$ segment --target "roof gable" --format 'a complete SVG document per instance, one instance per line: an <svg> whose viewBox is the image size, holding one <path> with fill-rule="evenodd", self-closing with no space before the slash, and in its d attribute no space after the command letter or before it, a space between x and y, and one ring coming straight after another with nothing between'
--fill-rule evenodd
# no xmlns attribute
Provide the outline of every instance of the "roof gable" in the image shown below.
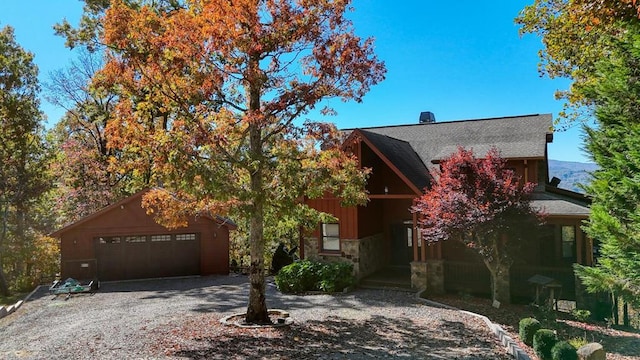
<svg viewBox="0 0 640 360"><path fill-rule="evenodd" d="M97 219L114 210L125 207L132 202L140 202L142 197L150 189L146 188L113 204L109 205L94 213L84 217L70 224L68 224L60 229L50 234L53 237L58 237L65 233L82 225ZM233 221L219 216L209 216L207 215L202 217L215 222L222 226L226 226L234 230L237 226Z"/></svg>
<svg viewBox="0 0 640 360"><path fill-rule="evenodd" d="M360 129L356 129L350 133L346 143L357 138L365 142L373 152L385 162L402 180L416 194L421 194L423 189L430 184L430 178L427 168L408 142Z"/></svg>

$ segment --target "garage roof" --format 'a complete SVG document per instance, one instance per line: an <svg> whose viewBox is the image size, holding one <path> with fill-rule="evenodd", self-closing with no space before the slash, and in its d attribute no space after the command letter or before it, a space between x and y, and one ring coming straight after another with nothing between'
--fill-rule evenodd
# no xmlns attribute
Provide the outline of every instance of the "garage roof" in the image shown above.
<svg viewBox="0 0 640 360"><path fill-rule="evenodd" d="M135 200L139 200L144 194L151 189L146 188L134 194L104 208L90 215L84 217L77 221L67 225L60 229L50 234L51 237L59 237L66 232L99 217L104 214L112 210L128 204ZM225 226L232 230L236 229L237 225L231 220L227 218L216 215L212 216L208 215L201 216L207 218L217 223L221 226Z"/></svg>

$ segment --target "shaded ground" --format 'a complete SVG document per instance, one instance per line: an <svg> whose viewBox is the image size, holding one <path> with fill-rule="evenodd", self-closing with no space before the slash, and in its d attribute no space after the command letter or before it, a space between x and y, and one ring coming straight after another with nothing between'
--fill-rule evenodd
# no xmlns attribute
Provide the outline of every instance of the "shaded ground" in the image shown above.
<svg viewBox="0 0 640 360"><path fill-rule="evenodd" d="M271 284L267 286L268 307L289 310L295 322L291 327L276 329L243 329L222 326L219 321L222 317L245 310L249 287L245 276L224 276L105 284L97 294L75 296L66 301L61 297L54 299L44 289L13 314L0 320L0 359L120 359L124 358L195 359L371 359L377 358L438 359L510 359L482 321L459 312L425 305L416 300L412 293L377 290L357 290L348 294L299 296L280 294Z"/></svg>
<svg viewBox="0 0 640 360"><path fill-rule="evenodd" d="M521 347L533 357L533 351L518 340L518 322L525 317L534 317L542 322L543 326L557 331L559 338L566 340L574 338L585 339L589 342L597 342L602 344L607 354L607 360L635 360L640 359L640 332L630 329L621 330L608 327L604 322L584 323L576 321L567 313L555 313L556 317L549 317L533 308L525 305L508 305L498 309L493 308L489 299L470 297L462 297L450 295L431 297L432 300L447 304L454 307L485 315L495 323L500 324L504 330L508 332L512 338L518 341Z"/></svg>

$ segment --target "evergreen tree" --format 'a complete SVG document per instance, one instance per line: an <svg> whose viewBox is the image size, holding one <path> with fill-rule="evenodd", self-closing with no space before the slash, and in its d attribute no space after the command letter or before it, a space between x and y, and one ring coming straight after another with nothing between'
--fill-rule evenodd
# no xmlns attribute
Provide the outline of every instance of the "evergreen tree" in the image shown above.
<svg viewBox="0 0 640 360"><path fill-rule="evenodd" d="M611 292L636 305L640 305L640 120L640 45L640 28L636 25L628 25L622 38L613 42L616 48L608 57L599 62L595 79L585 90L585 95L594 101L598 128L585 129L587 134L587 148L593 159L601 168L594 173L593 180L586 190L593 198L590 218L585 228L588 235L600 244L596 267L576 266L577 272L589 291L604 291Z"/></svg>

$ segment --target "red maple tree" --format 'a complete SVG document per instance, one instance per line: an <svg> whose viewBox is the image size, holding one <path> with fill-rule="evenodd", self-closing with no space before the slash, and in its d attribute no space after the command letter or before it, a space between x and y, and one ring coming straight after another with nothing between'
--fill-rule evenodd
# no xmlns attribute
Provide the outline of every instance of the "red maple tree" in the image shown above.
<svg viewBox="0 0 640 360"><path fill-rule="evenodd" d="M506 303L510 302L509 279L509 268L513 262L514 252L532 232L532 227L540 224L543 215L531 207L530 196L536 185L530 182L522 183L516 173L507 167L507 161L501 157L497 149L493 148L482 158L476 158L472 151L459 147L458 151L442 162L440 169L432 174L435 180L431 188L413 202L412 212L420 214L418 223L422 237L428 243L449 240L460 241L479 254L491 273L492 299Z"/></svg>

